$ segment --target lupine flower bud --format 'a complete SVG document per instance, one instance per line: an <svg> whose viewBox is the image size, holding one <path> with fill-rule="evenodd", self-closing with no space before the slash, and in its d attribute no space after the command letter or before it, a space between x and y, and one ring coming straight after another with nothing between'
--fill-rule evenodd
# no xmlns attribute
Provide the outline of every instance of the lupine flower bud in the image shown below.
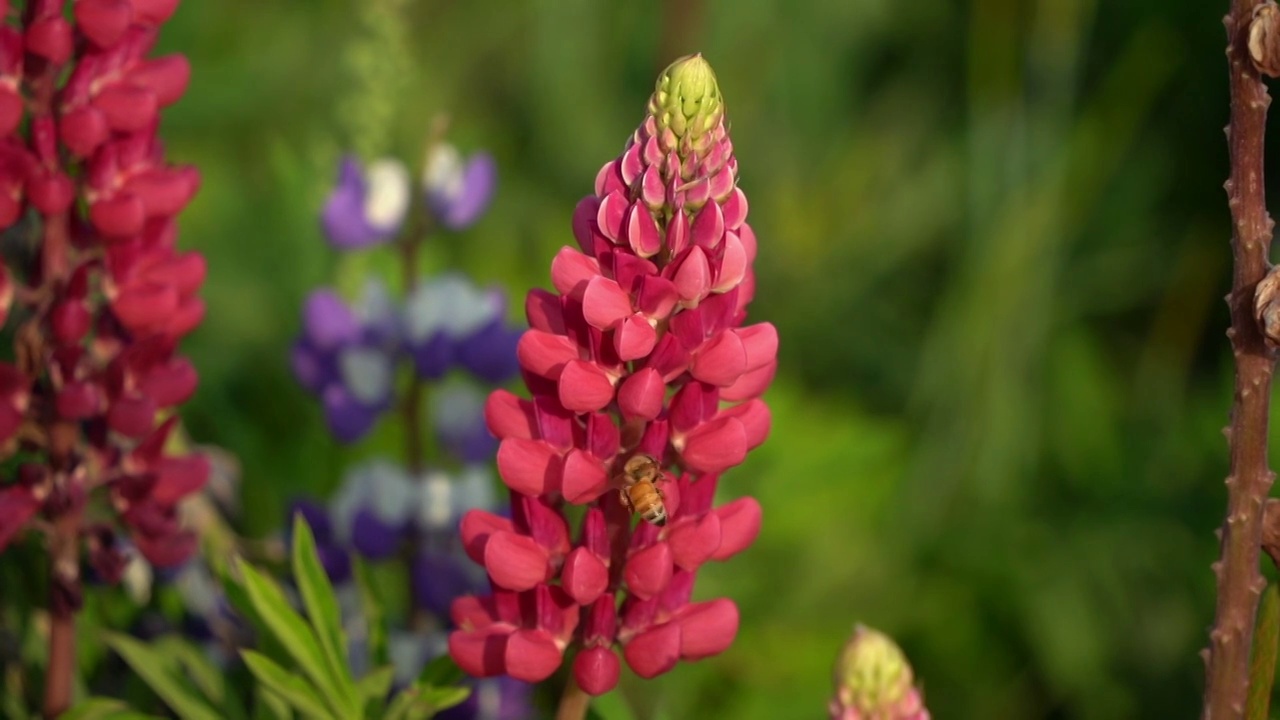
<svg viewBox="0 0 1280 720"><path fill-rule="evenodd" d="M718 478L766 439L771 416L760 396L775 375L778 337L772 324L743 325L754 286L751 265L756 253L716 78L704 59L695 55L675 61L659 78L647 115L620 155L598 171L594 194L579 202L571 224L579 249L564 247L551 262L553 292L533 289L525 300L530 328L515 347L531 401L502 390L492 392L484 411L489 428L500 441L497 457L500 476L511 491L512 518L476 511L463 517L461 535L469 556L485 567L494 592L485 598L462 598L453 605L458 628L450 637L450 652L465 670L480 677L504 674L535 680L554 672L576 625L583 645L573 665L578 685L591 694L605 693L618 682L618 653L642 677L656 677L682 660L698 660L727 649L738 631L738 610L730 599L690 603L696 571L705 561L726 559L748 547L760 530L761 508L751 497L712 507ZM662 527L642 520L633 530L621 469L639 455L650 456L659 468L647 501L664 502L666 522ZM575 543L563 510L564 503L589 505ZM558 608L552 613L515 612L541 600ZM539 643L514 642L524 632Z"/></svg>
<svg viewBox="0 0 1280 720"><path fill-rule="evenodd" d="M924 706L921 691L914 685L912 669L901 650L888 636L859 624L842 652L835 669L836 693L828 706L831 720L929 720L931 714Z"/></svg>

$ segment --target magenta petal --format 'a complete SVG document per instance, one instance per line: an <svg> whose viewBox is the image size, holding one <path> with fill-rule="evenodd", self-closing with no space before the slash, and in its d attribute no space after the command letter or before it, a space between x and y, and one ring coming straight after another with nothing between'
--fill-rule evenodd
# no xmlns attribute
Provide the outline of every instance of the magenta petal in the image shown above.
<svg viewBox="0 0 1280 720"><path fill-rule="evenodd" d="M755 370L763 367L771 362L776 361L778 349L778 335L775 326L768 322L756 324L743 328L732 330L742 342L747 355L747 371Z"/></svg>
<svg viewBox="0 0 1280 720"><path fill-rule="evenodd" d="M474 677L481 678L507 674L505 655L507 642L512 629L495 626L491 626L478 630L470 631L458 630L450 633L448 643L450 655L463 671Z"/></svg>
<svg viewBox="0 0 1280 720"><path fill-rule="evenodd" d="M487 398L484 409L486 425L490 432L500 439L511 438L534 439L536 430L532 404L503 389L493 391Z"/></svg>
<svg viewBox="0 0 1280 720"><path fill-rule="evenodd" d="M589 278L582 299L584 317L588 324L600 330L606 330L612 328L614 324L631 315L633 310L630 296L615 281L597 274Z"/></svg>
<svg viewBox="0 0 1280 720"><path fill-rule="evenodd" d="M686 302L694 303L707 295L711 285L711 269L707 256L702 248L695 246L687 254L672 278L679 295Z"/></svg>
<svg viewBox="0 0 1280 720"><path fill-rule="evenodd" d="M574 504L585 504L598 498L607 488L608 477L601 462L579 450L572 450L565 458L561 487L561 491L567 501Z"/></svg>
<svg viewBox="0 0 1280 720"><path fill-rule="evenodd" d="M662 208L665 203L666 195L660 167L652 164L645 172L641 181L641 198L647 207L654 209Z"/></svg>
<svg viewBox="0 0 1280 720"><path fill-rule="evenodd" d="M580 299L587 283L594 278L600 277L599 263L593 258L566 246L561 248L553 260L551 270L552 283L561 295Z"/></svg>
<svg viewBox="0 0 1280 720"><path fill-rule="evenodd" d="M536 496L549 493L558 489L559 468L559 454L544 442L513 437L502 440L497 455L497 464L501 478L511 489L524 494Z"/></svg>
<svg viewBox="0 0 1280 720"><path fill-rule="evenodd" d="M450 618L456 626L466 631L488 627L496 622L493 610L492 597L481 598L473 595L468 595L455 598L450 607Z"/></svg>
<svg viewBox="0 0 1280 720"><path fill-rule="evenodd" d="M608 587L608 568L601 560L584 547L578 547L566 557L561 574L561 583L566 592L580 605L592 604Z"/></svg>
<svg viewBox="0 0 1280 720"><path fill-rule="evenodd" d="M530 537L500 530L491 535L484 549L484 565L494 583L509 590L522 591L531 589L549 578L550 572L548 551Z"/></svg>
<svg viewBox="0 0 1280 720"><path fill-rule="evenodd" d="M716 268L714 285L710 288L713 292L720 293L726 292L741 283L748 269L749 263L746 250L736 234L726 234L723 255Z"/></svg>
<svg viewBox="0 0 1280 720"><path fill-rule="evenodd" d="M771 428L771 414L767 405L761 399L755 398L720 412L720 417L735 417L743 424L746 433L748 449L753 449L762 444L767 437Z"/></svg>
<svg viewBox="0 0 1280 720"><path fill-rule="evenodd" d="M546 679L559 667L563 659L562 652L551 635L544 630L516 630L510 637L506 644L505 662L507 674L516 679L532 683L536 683Z"/></svg>
<svg viewBox="0 0 1280 720"><path fill-rule="evenodd" d="M712 385L726 387L731 385L747 371L747 354L741 340L734 332L722 331L708 342L696 353L691 371L695 378Z"/></svg>
<svg viewBox="0 0 1280 720"><path fill-rule="evenodd" d="M691 358L687 350L683 345L671 332L660 338L658 342L646 363L646 367L656 370L661 376L665 382L670 382L684 372L688 367ZM682 313L675 317L681 317Z"/></svg>
<svg viewBox="0 0 1280 720"><path fill-rule="evenodd" d="M531 328L556 335L566 335L566 329L561 298L555 294L540 288L530 289L526 296L525 305L526 320Z"/></svg>
<svg viewBox="0 0 1280 720"><path fill-rule="evenodd" d="M774 361L758 369L745 373L732 385L723 389L720 394L721 401L734 402L759 397L770 385L776 373L778 363Z"/></svg>
<svg viewBox="0 0 1280 720"><path fill-rule="evenodd" d="M642 153L643 146L639 143L631 143L617 161L617 169L622 182L626 186L631 186L635 179L641 175L645 168ZM597 194L604 195L604 184L597 177Z"/></svg>
<svg viewBox="0 0 1280 720"><path fill-rule="evenodd" d="M640 311L651 318L662 319L670 315L679 299L678 291L672 281L658 275L650 275L643 278L636 300L636 304Z"/></svg>
<svg viewBox="0 0 1280 720"><path fill-rule="evenodd" d="M523 334L517 344L517 357L522 367L536 375L554 380L566 363L579 357L577 346L568 337L531 329Z"/></svg>
<svg viewBox="0 0 1280 720"><path fill-rule="evenodd" d="M731 645L737 633L739 624L739 614L736 605L729 599L722 598L706 602L693 604L683 609L676 621L681 628L681 643L680 656L687 660L697 660L721 653Z"/></svg>
<svg viewBox="0 0 1280 720"><path fill-rule="evenodd" d="M596 177L595 186L596 195L603 197L613 192L625 192L629 183L624 174L623 160L619 158L608 162L602 166Z"/></svg>
<svg viewBox="0 0 1280 720"><path fill-rule="evenodd" d="M584 448L589 454L600 460L605 461L611 459L617 455L621 441L620 431L613 417L604 413L593 413L587 419L587 433Z"/></svg>
<svg viewBox="0 0 1280 720"><path fill-rule="evenodd" d="M627 224L627 239L634 252L641 257L648 258L657 254L662 248L662 237L657 224L653 216L645 205L638 201L632 205Z"/></svg>
<svg viewBox="0 0 1280 720"><path fill-rule="evenodd" d="M682 455L685 462L691 470L704 473L712 473L719 472L739 464L744 460L748 448L745 428L737 418L718 418L699 426L686 437Z"/></svg>
<svg viewBox="0 0 1280 720"><path fill-rule="evenodd" d="M711 249L719 245L725 234L725 219L720 207L714 203L709 203L698 212L692 224L691 231L691 239L693 244L704 248Z"/></svg>
<svg viewBox="0 0 1280 720"><path fill-rule="evenodd" d="M620 675L620 661L612 649L605 647L593 647L580 652L574 661L573 672L579 686L589 695L598 696L607 693L616 686Z"/></svg>
<svg viewBox="0 0 1280 720"><path fill-rule="evenodd" d="M580 248L586 253L595 254L595 238L598 234L596 219L599 208L599 199L593 196L588 196L581 199L575 208L572 218L572 230Z"/></svg>
<svg viewBox="0 0 1280 720"><path fill-rule="evenodd" d="M681 627L675 623L667 623L635 636L624 648L624 656L628 664L636 674L643 678L650 679L662 674L673 668L679 660L681 648Z"/></svg>
<svg viewBox="0 0 1280 720"><path fill-rule="evenodd" d="M598 507L592 507L587 510L582 523L580 535L579 545L589 550L602 560L608 559L610 554L608 528L603 511Z"/></svg>
<svg viewBox="0 0 1280 720"><path fill-rule="evenodd" d="M612 593L605 593L598 597L587 611L583 624L582 640L586 645L599 644L611 645L614 641L617 631L618 620L616 599Z"/></svg>
<svg viewBox="0 0 1280 720"><path fill-rule="evenodd" d="M721 535L721 544L712 556L714 560L723 561L749 547L759 534L762 521L762 509L758 501L751 497L743 497L715 509L714 513L720 517Z"/></svg>
<svg viewBox="0 0 1280 720"><path fill-rule="evenodd" d="M640 359L648 355L653 349L657 342L657 331L642 315L629 315L614 331L614 345L620 360L627 361Z"/></svg>
<svg viewBox="0 0 1280 720"><path fill-rule="evenodd" d="M10 486L0 491L0 551L25 527L28 521L36 514L41 504L34 496L29 488L24 486Z"/></svg>
<svg viewBox="0 0 1280 720"><path fill-rule="evenodd" d="M672 257L678 256L689 244L691 231L688 217L684 210L680 208L668 222L666 234L666 247Z"/></svg>
<svg viewBox="0 0 1280 720"><path fill-rule="evenodd" d="M493 533L501 531L509 532L513 529L511 520L480 509L471 509L463 516L460 525L460 533L465 552L475 563L484 565L484 550L489 538Z"/></svg>
<svg viewBox="0 0 1280 720"><path fill-rule="evenodd" d="M648 599L660 593L669 583L673 570L671 549L665 542L658 542L631 555L627 560L624 569L624 578L630 591L638 598Z"/></svg>
<svg viewBox="0 0 1280 720"><path fill-rule="evenodd" d="M684 570L693 571L713 556L721 544L721 530L719 517L714 512L697 519L690 518L676 524L667 535L666 542L671 548L673 560L676 566Z"/></svg>
<svg viewBox="0 0 1280 720"><path fill-rule="evenodd" d="M629 206L627 199L621 191L614 191L603 197L597 212L597 224L601 233L611 241L617 242L621 235L623 220Z"/></svg>
<svg viewBox="0 0 1280 720"><path fill-rule="evenodd" d="M558 383L558 393L561 404L568 410L580 413L597 411L607 406L614 396L614 387L608 375L595 364L581 360L574 360L567 363L560 375Z"/></svg>
<svg viewBox="0 0 1280 720"><path fill-rule="evenodd" d="M719 394L714 387L700 382L690 382L676 392L671 401L668 416L674 430L679 433L687 432L713 417L719 404Z"/></svg>
<svg viewBox="0 0 1280 720"><path fill-rule="evenodd" d="M630 420L638 419L649 420L656 418L662 409L666 394L666 386L658 372L649 368L643 368L628 377L620 386L618 392L618 403L625 419Z"/></svg>
<svg viewBox="0 0 1280 720"><path fill-rule="evenodd" d="M742 225L747 215L748 205L746 197L741 188L735 188L724 203L722 207L726 229L731 231L736 230Z"/></svg>

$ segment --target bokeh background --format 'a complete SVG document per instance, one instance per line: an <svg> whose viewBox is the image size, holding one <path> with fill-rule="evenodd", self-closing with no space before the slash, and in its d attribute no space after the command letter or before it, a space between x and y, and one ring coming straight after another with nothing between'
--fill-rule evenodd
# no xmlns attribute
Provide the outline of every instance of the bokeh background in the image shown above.
<svg viewBox="0 0 1280 720"><path fill-rule="evenodd" d="M570 211L638 122L657 71L675 56L700 49L718 72L760 249L754 319L776 323L782 340L772 438L720 484L726 497L754 494L766 508L763 533L748 553L702 570L698 595L735 597L743 613L740 637L726 654L621 690L637 717L821 717L834 658L856 620L891 632L909 652L936 718L1157 718L1194 714L1203 681L1199 651L1212 618L1214 529L1222 517L1231 365L1225 337L1229 223L1224 200L1226 91L1222 2L1058 0L692 0L660 2L379 0L192 0L182 4L161 45L191 57L192 87L163 120L171 158L200 166L204 187L182 219L184 243L209 257L208 321L185 343L203 377L199 394L183 413L193 436L235 452L243 465L244 532L261 536L279 529L290 497L328 492L343 465L398 440L380 436L354 450L334 447L315 404L291 378L286 357L305 292L333 277L353 278L377 258L340 262L323 241L316 217L344 148L379 147L416 163L432 117L448 112L457 146L494 152L501 180L493 209L473 230L433 241L427 261L509 287L514 311L528 287L549 285L549 260L571 237ZM351 49L355 36L399 32L404 44ZM404 19L379 26L377 6L401 6Z"/></svg>

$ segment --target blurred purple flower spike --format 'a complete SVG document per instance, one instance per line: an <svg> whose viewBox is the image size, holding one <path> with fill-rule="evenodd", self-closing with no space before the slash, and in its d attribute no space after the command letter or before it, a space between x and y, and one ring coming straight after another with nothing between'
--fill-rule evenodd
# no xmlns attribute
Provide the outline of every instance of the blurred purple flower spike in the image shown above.
<svg viewBox="0 0 1280 720"><path fill-rule="evenodd" d="M331 245L340 250L356 250L375 246L391 240L398 232L408 211L410 198L408 172L400 162L388 159L373 162L366 168L362 168L355 156L347 155L341 162L337 185L330 194L322 212L322 226Z"/></svg>
<svg viewBox="0 0 1280 720"><path fill-rule="evenodd" d="M423 177L423 183L428 203L439 223L450 230L463 230L475 223L487 208L494 194L497 180L497 171L495 159L488 152L477 152L464 162L456 147L441 142L433 148L428 157Z"/></svg>
<svg viewBox="0 0 1280 720"><path fill-rule="evenodd" d="M521 332L505 324L506 302L503 292L478 288L465 276L458 273L447 273L418 284L406 302L404 336L419 376L428 379L438 379L457 366L462 366L478 377L492 383L508 380L519 371L515 350Z"/></svg>
<svg viewBox="0 0 1280 720"><path fill-rule="evenodd" d="M473 691L466 701L435 716L437 720L526 720L535 717L532 705L533 685L505 676L475 682Z"/></svg>

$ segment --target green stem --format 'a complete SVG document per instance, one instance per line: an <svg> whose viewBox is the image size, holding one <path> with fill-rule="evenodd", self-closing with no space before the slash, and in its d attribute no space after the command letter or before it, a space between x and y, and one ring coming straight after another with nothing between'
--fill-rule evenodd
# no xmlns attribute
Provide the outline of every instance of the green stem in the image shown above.
<svg viewBox="0 0 1280 720"><path fill-rule="evenodd" d="M583 720L586 716L590 701L590 697L577 683L574 675L570 673L556 713L556 720Z"/></svg>

